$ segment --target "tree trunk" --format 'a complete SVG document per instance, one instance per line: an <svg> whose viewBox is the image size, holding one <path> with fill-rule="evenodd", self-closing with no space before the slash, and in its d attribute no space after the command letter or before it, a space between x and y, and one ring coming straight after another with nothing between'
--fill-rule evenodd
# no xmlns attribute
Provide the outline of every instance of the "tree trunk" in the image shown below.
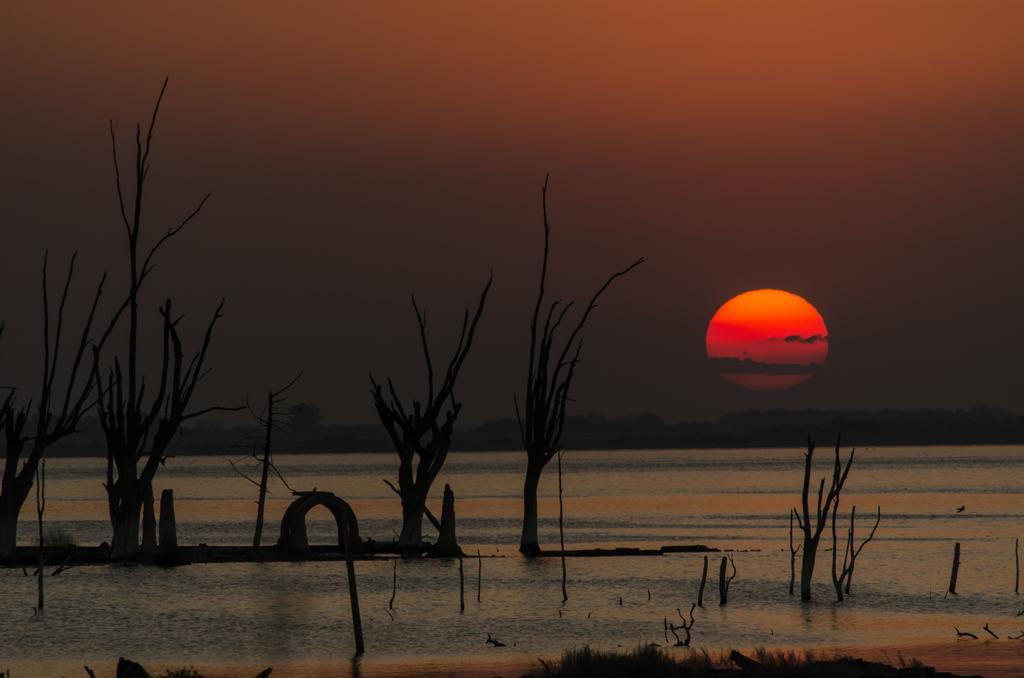
<svg viewBox="0 0 1024 678"><path fill-rule="evenodd" d="M157 523L154 508L154 499L152 485L151 483L146 483L143 492L143 501L142 532L141 553L149 555L156 554L158 549L157 536Z"/></svg>
<svg viewBox="0 0 1024 678"><path fill-rule="evenodd" d="M20 479L12 475L8 480L8 484L0 498L0 560L14 555L17 549L17 531L20 512L33 486L32 480L35 476L35 470L29 475L23 475ZM29 482L24 482L23 478L27 478Z"/></svg>
<svg viewBox="0 0 1024 678"><path fill-rule="evenodd" d="M268 474L270 462L270 455L271 437L273 428L274 400L274 391L268 392L265 445L262 463L261 481L259 488L257 516L253 542L253 548L260 547L264 520L265 501L267 492Z"/></svg>
<svg viewBox="0 0 1024 678"><path fill-rule="evenodd" d="M833 552L833 571L832 578L837 600L837 602L843 602L844 598L844 579L842 576L835 573L836 561L835 549Z"/></svg>
<svg viewBox="0 0 1024 678"><path fill-rule="evenodd" d="M462 557L464 553L457 543L456 533L455 504L455 498L450 486L446 484L444 490L442 509L441 526L436 544L432 551L432 555L444 557Z"/></svg>
<svg viewBox="0 0 1024 678"><path fill-rule="evenodd" d="M419 555L422 544L422 525L424 514L424 502L415 497L403 498L403 525L398 544L400 550L403 555Z"/></svg>
<svg viewBox="0 0 1024 678"><path fill-rule="evenodd" d="M801 570L801 601L809 601L812 599L811 586L815 564L817 544L813 543L809 544L805 541L802 557Z"/></svg>
<svg viewBox="0 0 1024 678"><path fill-rule="evenodd" d="M13 556L16 550L16 543L18 519L18 510L12 510L5 502L0 504L0 560Z"/></svg>
<svg viewBox="0 0 1024 678"><path fill-rule="evenodd" d="M140 516L142 505L137 488L133 487L129 490L122 492L113 524L113 532L111 546L111 558L116 559L132 558L139 553L139 536Z"/></svg>
<svg viewBox="0 0 1024 678"><path fill-rule="evenodd" d="M538 533L538 516L537 495L539 482L542 468L530 461L527 468L524 481L524 509L521 541L519 549L522 554L528 557L533 557L540 553Z"/></svg>
<svg viewBox="0 0 1024 678"><path fill-rule="evenodd" d="M173 490L169 489L163 489L161 497L161 505L159 521L159 546L160 554L165 557L173 557L177 555L178 544L176 534L176 521L174 509Z"/></svg>

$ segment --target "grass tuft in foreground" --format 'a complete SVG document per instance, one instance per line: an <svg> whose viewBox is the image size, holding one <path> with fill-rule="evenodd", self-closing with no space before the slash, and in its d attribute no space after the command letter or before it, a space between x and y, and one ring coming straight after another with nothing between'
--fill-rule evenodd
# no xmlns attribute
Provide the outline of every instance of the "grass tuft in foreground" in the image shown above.
<svg viewBox="0 0 1024 678"><path fill-rule="evenodd" d="M587 676L593 678L622 678L630 676L643 676L653 678L668 678L706 675L715 668L710 656L706 651L694 651L681 660L676 659L660 648L648 645L639 647L626 653L598 650L585 646L564 651L560 662L552 674L566 677Z"/></svg>
<svg viewBox="0 0 1024 678"><path fill-rule="evenodd" d="M564 651L560 660L555 666L546 666L543 675L565 678L697 678L739 676L747 678L957 678L951 674L938 672L915 660L907 662L901 658L899 667L847 657L827 657L810 652L757 648L750 657L736 652L714 658L705 650L694 650L679 658L655 645L639 646L626 653L593 649L588 646Z"/></svg>

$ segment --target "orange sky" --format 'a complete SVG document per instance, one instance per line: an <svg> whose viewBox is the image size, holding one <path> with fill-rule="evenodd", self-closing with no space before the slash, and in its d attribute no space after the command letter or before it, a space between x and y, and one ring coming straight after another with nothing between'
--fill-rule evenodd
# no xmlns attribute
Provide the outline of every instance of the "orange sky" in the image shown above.
<svg viewBox="0 0 1024 678"><path fill-rule="evenodd" d="M604 275L643 254L649 264L609 293L594 321L579 382L578 410L614 413L653 411L674 419L748 407L1000 405L1024 408L1024 358L991 348L1024 333L1020 307L1024 157L1024 2L986 0L708 2L177 3L7 3L0 7L0 202L5 210L0 282L12 291L35 277L44 245L59 257L81 248L82 275L121 266L105 121L118 117L124 130L146 115L164 74L172 76L154 158L153 233L160 231L205 190L214 192L208 210L156 274L151 302L173 289L177 305L200 318L221 295L227 297L223 355L210 387L224 394L258 393L306 366L305 395L337 420L372 420L364 384L369 367L408 382L422 377L407 299L413 289L429 306L438 342L449 340L462 305L494 268L494 306L480 330L480 361L466 371L467 418L511 415L511 391L522 388L523 318L529 315L539 248L539 186L551 171L553 282L558 297L585 296ZM827 370L801 388L761 398L721 382L705 357L706 322L722 301L741 289L799 289L822 311L837 342ZM7 320L4 355L28 355L38 311L31 294L7 294L0 315ZM4 360L12 380L31 363Z"/></svg>

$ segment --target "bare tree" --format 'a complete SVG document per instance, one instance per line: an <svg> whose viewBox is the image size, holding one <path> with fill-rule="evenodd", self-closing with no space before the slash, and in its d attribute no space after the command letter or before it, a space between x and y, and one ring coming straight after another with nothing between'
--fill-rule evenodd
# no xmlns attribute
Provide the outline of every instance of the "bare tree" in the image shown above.
<svg viewBox="0 0 1024 678"><path fill-rule="evenodd" d="M96 348L95 377L99 391L98 413L107 448L107 474L105 486L113 532L111 556L115 558L131 557L138 553L140 513L143 509L143 549L155 552L157 530L153 502L152 482L158 468L166 462L168 446L186 420L218 410L237 409L217 406L194 410L190 406L199 383L208 373L206 362L214 327L222 316L223 300L218 305L207 327L199 350L186 360L179 331L182 316L173 315L171 299L166 300L159 311L162 318L162 355L156 388L147 393L147 383L139 367L140 297L143 284L155 266L155 258L162 246L181 232L200 212L210 196L206 194L189 213L157 239L148 250L140 251L143 222L143 205L154 131L161 103L168 82L165 78L144 137L140 124L135 127L134 199L128 204L122 185L115 122L109 122L117 196L128 246L130 275L127 299L128 323L126 354L116 356L104 375L99 367L100 351ZM147 404L144 399L148 394L151 399Z"/></svg>
<svg viewBox="0 0 1024 678"><path fill-rule="evenodd" d="M667 621L667 617L663 619L664 626L666 631L670 631L675 638L675 647L689 647L691 642L691 631L695 623L693 613L698 604L692 603L689 615L689 622L678 607L677 614L683 622L679 625L675 625ZM685 633L685 638L680 638L677 631L682 629Z"/></svg>
<svg viewBox="0 0 1024 678"><path fill-rule="evenodd" d="M803 533L801 572L801 601L808 601L812 599L811 587L818 545L823 531L828 523L830 514L834 511L854 458L855 451L852 451L844 469L840 460L840 442L837 438L831 483L828 493L824 493L825 477L820 480L816 509L812 517L809 497L813 458L815 443L808 437L808 450L805 456L805 463L801 501L802 514L797 511L796 516L798 524Z"/></svg>
<svg viewBox="0 0 1024 678"><path fill-rule="evenodd" d="M301 371L291 382L276 390L268 391L266 405L262 412L258 413L247 403L247 407L252 415L265 431L262 457L256 457L255 448L251 457L257 460L260 480L256 480L240 469L234 462L229 460L230 465L239 475L258 487L257 512L253 541L253 548L260 548L264 522L265 502L268 491L268 482L271 469L285 486L292 490L272 460L272 435L274 430L282 427L280 406L285 400L284 395L302 376Z"/></svg>
<svg viewBox="0 0 1024 678"><path fill-rule="evenodd" d="M370 375L371 391L380 421L388 433L399 457L398 489L402 505L403 525L398 544L404 555L419 554L422 544L422 523L430 487L443 467L449 450L454 425L462 405L455 399L454 390L458 376L469 352L493 279L492 274L484 287L473 315L466 308L458 342L446 369L440 387L435 390L435 377L426 329L426 313L421 311L413 294L412 303L416 316L427 373L427 396L425 405L418 400L412 401L411 410L406 408L391 379L386 379L387 391Z"/></svg>
<svg viewBox="0 0 1024 678"><path fill-rule="evenodd" d="M724 556L720 560L719 580L720 606L726 605L728 601L728 595L731 584L737 574L735 563L731 554L726 557ZM731 566L732 570L732 574L727 576L727 565Z"/></svg>
<svg viewBox="0 0 1024 678"><path fill-rule="evenodd" d="M106 277L100 280L70 361L64 366L65 313L73 282L76 256L71 257L55 319L51 317L47 277L48 256L44 255L42 273L42 321L43 366L40 385L34 399L21 403L17 402L17 392L10 388L0 408L0 425L3 429L6 448L2 480L0 484L0 558L7 558L15 552L18 517L31 489L40 463L49 447L76 431L83 414L91 407L94 387L93 371L88 362L92 328ZM110 332L109 328L95 345L100 347ZM51 335L51 320L55 328Z"/></svg>
<svg viewBox="0 0 1024 678"><path fill-rule="evenodd" d="M793 528L794 522L794 518L797 514L795 509L791 509L789 517L789 535L790 571L789 594L790 596L794 595L795 579L795 567L796 557L801 548L801 545L794 545L794 533Z"/></svg>
<svg viewBox="0 0 1024 678"><path fill-rule="evenodd" d="M557 332L574 303L554 300L547 306L543 326L539 325L542 308L545 304L546 286L550 245L550 226L547 207L548 176L546 176L542 191L544 246L539 288L530 326L530 345L525 398L521 409L517 396L514 401L521 437L527 456L527 466L524 482L524 510L520 549L523 554L533 556L540 552L538 533L537 489L544 467L557 453L560 447L572 382L579 362L582 346L582 331L599 299L614 281L643 263L643 257L610 276L595 293L561 348L555 346Z"/></svg>
<svg viewBox="0 0 1024 678"><path fill-rule="evenodd" d="M856 511L856 505L851 508L850 520L844 552L842 567L838 568L838 543L836 525L836 516L838 512L840 497L838 494L836 500L831 520L832 542L832 579L838 602L844 601L844 593L849 595L856 561L864 547L873 539L879 524L881 515L879 506L877 512L876 520L867 538L863 540L859 546L854 546Z"/></svg>

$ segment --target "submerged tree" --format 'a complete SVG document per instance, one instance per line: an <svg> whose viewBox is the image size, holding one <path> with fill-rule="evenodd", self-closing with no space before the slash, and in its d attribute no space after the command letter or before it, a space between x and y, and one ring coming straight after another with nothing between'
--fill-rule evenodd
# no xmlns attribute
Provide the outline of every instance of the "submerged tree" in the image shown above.
<svg viewBox="0 0 1024 678"><path fill-rule="evenodd" d="M99 391L98 418L106 440L107 454L106 488L109 514L113 530L111 556L115 558L131 557L139 552L139 514L143 514L143 551L155 553L157 529L153 501L153 479L158 469L166 460L166 450L184 421L213 411L239 408L209 407L197 410L189 410L196 388L208 372L206 361L214 327L222 315L223 299L218 305L206 328L200 348L189 358L185 357L179 326L183 316L174 315L171 299L166 300L159 311L162 321L162 351L157 385L148 384L139 367L140 337L140 296L143 284L154 268L154 259L161 247L178 234L199 214L211 194L206 194L187 216L160 236L148 250L139 251L143 227L143 207L154 130L167 82L165 78L144 137L140 124L135 129L134 191L131 203L126 202L119 165L115 122L110 121L110 134L119 207L128 246L130 275L127 302L128 327L125 354L116 356L104 376L99 366L100 350L96 350L95 378Z"/></svg>
<svg viewBox="0 0 1024 678"><path fill-rule="evenodd" d="M530 344L526 392L521 408L517 397L514 401L521 437L527 456L527 466L524 482L524 508L520 552L531 556L539 553L537 496L538 484L544 468L559 452L571 385L579 363L582 346L582 331L599 299L614 281L643 263L643 257L610 276L595 293L561 347L555 346L557 332L573 306L573 302L552 301L547 307L542 327L539 322L545 301L551 227L548 219L547 202L548 177L545 177L542 193L542 208L544 235L544 246L539 288L530 326Z"/></svg>
<svg viewBox="0 0 1024 678"><path fill-rule="evenodd" d="M373 399L378 415L394 446L400 461L398 478L403 517L403 524L398 544L403 554L418 554L422 544L422 525L427 497L431 486L444 465L450 446L453 427L462 406L453 395L456 381L470 349L493 279L491 275L484 287L472 318L467 307L464 313L459 339L439 388L435 389L433 365L426 330L426 313L420 310L413 294L412 303L417 320L427 374L427 396L425 405L418 400L412 402L411 409L407 409L390 378L386 380L387 391L370 375Z"/></svg>
<svg viewBox="0 0 1024 678"><path fill-rule="evenodd" d="M253 542L253 549L260 547L264 523L265 502L268 491L268 481L272 470L289 491L294 492L272 460L272 437L275 430L283 427L287 433L292 429L280 421L284 412L279 408L285 402L285 394L302 376L301 371L291 382L276 390L268 391L266 405L262 412L258 413L247 403L247 407L252 415L264 430L263 455L259 458L254 448L251 458L256 461L258 481L238 467L233 461L229 460L230 465L240 475L258 488L257 511Z"/></svg>
<svg viewBox="0 0 1024 678"><path fill-rule="evenodd" d="M836 442L831 484L827 495L824 494L825 477L821 477L815 512L811 513L809 494L815 443L808 437L808 450L805 456L805 464L801 500L801 512L796 512L797 523L803 534L801 572L801 601L808 601L812 599L811 586L816 558L817 550L821 535L838 505L839 498L852 464L855 451L851 451L850 456L844 468L840 459L840 440Z"/></svg>
<svg viewBox="0 0 1024 678"><path fill-rule="evenodd" d="M15 552L18 518L33 485L40 463L49 447L75 432L83 415L91 406L94 387L92 366L87 364L90 359L91 333L97 309L103 290L105 275L100 281L69 363L63 365L64 352L65 313L73 281L76 255L71 258L55 319L51 319L47 274L48 257L44 255L42 274L42 331L43 365L40 385L33 399L19 403L16 390L11 389L0 406L0 427L4 432L5 454L2 480L0 484L0 558L8 557ZM110 332L109 328L95 345L100 347ZM55 320L53 333L51 337L51 320ZM119 315L114 314L111 327Z"/></svg>
<svg viewBox="0 0 1024 678"><path fill-rule="evenodd" d="M842 566L838 566L837 554L838 550L838 541L836 525L836 517L839 505L839 498L837 497L835 508L832 514L831 524L832 538L832 579L838 602L844 601L844 596L850 593L856 561L864 547L873 540L881 518L880 505L877 509L876 520L868 536L855 548L855 535L856 505L851 508L850 520L845 547Z"/></svg>

